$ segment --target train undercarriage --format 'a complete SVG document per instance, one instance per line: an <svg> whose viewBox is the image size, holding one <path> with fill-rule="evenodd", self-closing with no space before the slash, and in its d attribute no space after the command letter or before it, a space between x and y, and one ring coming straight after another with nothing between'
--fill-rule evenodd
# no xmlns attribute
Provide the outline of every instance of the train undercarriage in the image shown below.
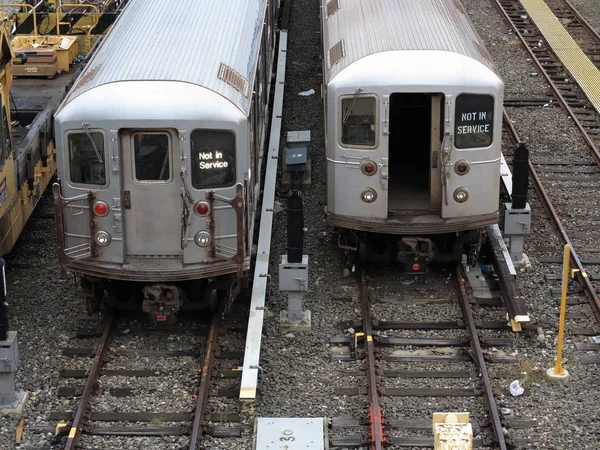
<svg viewBox="0 0 600 450"><path fill-rule="evenodd" d="M344 229L338 229L338 246L346 251L349 265L371 263L401 263L404 273L425 274L432 263L439 263L462 262L466 256L467 263L472 264L476 261L485 238L485 233L483 229L478 229L461 232L449 233L425 236L407 236L371 233Z"/></svg>
<svg viewBox="0 0 600 450"><path fill-rule="evenodd" d="M86 275L80 275L80 285L84 294L87 314L80 318L79 329L80 334L95 334L100 322L100 313L104 312L127 311L137 311L141 310L146 313L151 323L176 323L178 314L188 311L216 311L220 306L226 312L242 289L246 284L247 277L239 278L234 274L213 278L167 283L148 283L103 279Z"/></svg>

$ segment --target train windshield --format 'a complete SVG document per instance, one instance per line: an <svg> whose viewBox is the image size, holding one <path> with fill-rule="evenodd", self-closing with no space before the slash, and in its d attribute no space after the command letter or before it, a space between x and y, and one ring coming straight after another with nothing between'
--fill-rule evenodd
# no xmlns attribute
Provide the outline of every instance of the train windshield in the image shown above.
<svg viewBox="0 0 600 450"><path fill-rule="evenodd" d="M342 145L347 146L374 147L376 142L375 122L376 108L376 101L374 97L359 97L356 95L350 98L344 98L342 101Z"/></svg>
<svg viewBox="0 0 600 450"><path fill-rule="evenodd" d="M490 95L462 94L456 98L455 119L455 146L459 149L478 148L491 146L493 138L494 98Z"/></svg>
<svg viewBox="0 0 600 450"><path fill-rule="evenodd" d="M191 139L192 161L193 166L192 175L192 184L195 189L200 189L231 186L235 181L235 136L232 131L224 130L208 130L196 129L191 134Z"/></svg>
<svg viewBox="0 0 600 450"><path fill-rule="evenodd" d="M68 138L70 173L71 182L83 184L102 185L106 183L105 163L106 159L105 154L104 138L102 133L98 132L91 132L87 131L68 134Z"/></svg>

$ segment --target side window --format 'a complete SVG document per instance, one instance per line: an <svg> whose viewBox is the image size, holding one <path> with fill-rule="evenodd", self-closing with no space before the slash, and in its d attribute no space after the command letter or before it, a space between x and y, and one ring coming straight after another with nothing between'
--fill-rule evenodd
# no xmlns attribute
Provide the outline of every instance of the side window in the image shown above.
<svg viewBox="0 0 600 450"><path fill-rule="evenodd" d="M230 186L235 182L235 136L232 131L218 130L210 130L196 129L191 134L192 164L193 164L192 177L192 184L194 188L199 189Z"/></svg>
<svg viewBox="0 0 600 450"><path fill-rule="evenodd" d="M133 176L135 181L142 182L165 182L171 180L171 165L170 160L171 156L170 135L167 133L158 133L138 132L133 134L134 172Z"/></svg>
<svg viewBox="0 0 600 450"><path fill-rule="evenodd" d="M345 98L342 101L342 134L341 141L342 145L347 146L374 147L376 144L376 97L355 97Z"/></svg>
<svg viewBox="0 0 600 450"><path fill-rule="evenodd" d="M0 131L0 141L1 145L0 150L0 168L4 166L7 158L8 150L6 147L6 141L5 137L6 135L6 131L4 126L5 120L7 123L6 110L4 106L1 111L2 116L1 119L2 123L2 127ZM10 143L10 138L9 141Z"/></svg>
<svg viewBox="0 0 600 450"><path fill-rule="evenodd" d="M7 111L5 106L3 106L2 111L2 142L3 158L2 163L9 158L12 150L11 138L11 134L9 125L9 121Z"/></svg>
<svg viewBox="0 0 600 450"><path fill-rule="evenodd" d="M106 163L104 139L102 132L76 132L68 135L70 175L71 182L83 184L102 185L106 185Z"/></svg>
<svg viewBox="0 0 600 450"><path fill-rule="evenodd" d="M455 147L461 149L487 147L492 144L493 138L494 108L494 99L491 95L461 94L456 98L455 119Z"/></svg>

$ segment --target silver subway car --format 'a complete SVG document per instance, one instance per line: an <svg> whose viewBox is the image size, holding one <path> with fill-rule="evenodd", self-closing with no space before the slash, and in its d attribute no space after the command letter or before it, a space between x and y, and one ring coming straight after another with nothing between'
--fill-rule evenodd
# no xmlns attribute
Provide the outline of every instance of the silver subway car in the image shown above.
<svg viewBox="0 0 600 450"><path fill-rule="evenodd" d="M60 262L63 272L69 269L81 275L88 296L88 312L96 311L104 299L115 308L142 308L158 320L170 320L179 309L199 309L232 298L249 268L254 219L260 187L259 157L265 136L271 67L273 63L278 0L184 0L174 4L160 0L131 0L128 5L60 107L55 116L59 181L54 187Z"/></svg>
<svg viewBox="0 0 600 450"><path fill-rule="evenodd" d="M498 208L503 96L503 84L460 3L453 0L362 0L322 1L324 95L326 126L328 221L340 230L340 247L358 251L359 257L368 260L397 260L405 263L409 271L420 272L432 261L456 260L477 250L482 226L494 223L498 220Z"/></svg>

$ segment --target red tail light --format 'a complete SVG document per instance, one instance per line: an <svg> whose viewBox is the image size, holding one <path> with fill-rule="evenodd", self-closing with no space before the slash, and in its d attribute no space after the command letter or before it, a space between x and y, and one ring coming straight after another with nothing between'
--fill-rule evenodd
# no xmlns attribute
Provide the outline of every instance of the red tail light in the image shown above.
<svg viewBox="0 0 600 450"><path fill-rule="evenodd" d="M420 270L420 264L416 263L415 262L412 266L413 271L416 271Z"/></svg>
<svg viewBox="0 0 600 450"><path fill-rule="evenodd" d="M468 161L464 160L460 160L455 164L454 168L455 172L459 175L464 175L468 173L470 169L470 165Z"/></svg>
<svg viewBox="0 0 600 450"><path fill-rule="evenodd" d="M208 214L210 210L210 205L206 202L202 201L197 203L195 209L196 213L200 216L204 216Z"/></svg>
<svg viewBox="0 0 600 450"><path fill-rule="evenodd" d="M361 169L364 174L369 176L374 175L377 171L378 166L377 165L374 161L368 160L361 164Z"/></svg>
<svg viewBox="0 0 600 450"><path fill-rule="evenodd" d="M99 201L93 205L94 214L101 217L107 215L109 210L108 206L105 202Z"/></svg>

